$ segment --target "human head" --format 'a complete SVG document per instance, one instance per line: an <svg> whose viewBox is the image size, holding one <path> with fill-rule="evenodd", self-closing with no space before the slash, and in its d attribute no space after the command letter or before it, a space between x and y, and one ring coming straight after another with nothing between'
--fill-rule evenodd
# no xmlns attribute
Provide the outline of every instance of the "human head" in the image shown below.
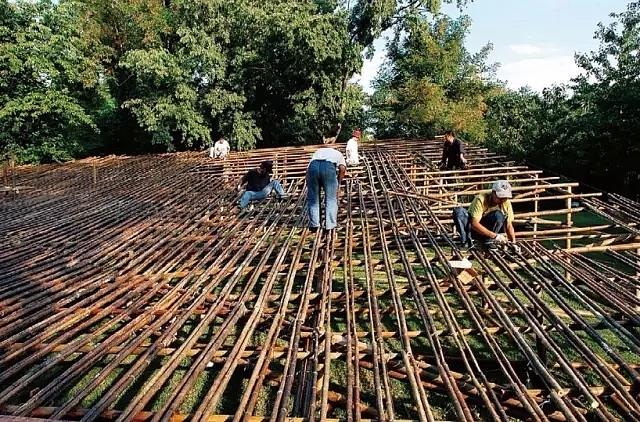
<svg viewBox="0 0 640 422"><path fill-rule="evenodd" d="M225 141L224 137L220 137L218 140L218 142L223 143Z"/></svg>
<svg viewBox="0 0 640 422"><path fill-rule="evenodd" d="M500 204L506 201L512 197L512 188L509 182L505 180L498 180L493 184L492 189L492 195L495 202Z"/></svg>
<svg viewBox="0 0 640 422"><path fill-rule="evenodd" d="M262 174L266 174L264 173L271 174L273 166L273 165L272 161L266 160L267 161L263 161L258 168L258 171Z"/></svg>
<svg viewBox="0 0 640 422"><path fill-rule="evenodd" d="M449 130L450 131L446 131L444 135L446 141L448 142L452 142L455 138L455 134L453 131Z"/></svg>
<svg viewBox="0 0 640 422"><path fill-rule="evenodd" d="M362 138L361 137L361 132L359 130L355 130L352 134L352 136L358 139Z"/></svg>

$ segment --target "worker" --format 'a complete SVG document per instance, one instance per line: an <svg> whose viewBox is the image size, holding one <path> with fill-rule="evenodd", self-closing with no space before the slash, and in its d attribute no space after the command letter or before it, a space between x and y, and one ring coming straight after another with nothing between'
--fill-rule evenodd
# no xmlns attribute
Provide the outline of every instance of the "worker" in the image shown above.
<svg viewBox="0 0 640 422"><path fill-rule="evenodd" d="M472 248L474 239L482 242L484 249L495 249L496 245L507 244L509 240L512 246L519 252L519 248L516 244L515 230L513 226L514 214L510 200L512 196L512 188L508 181L504 180L494 182L491 192L478 194L471 203L468 211L462 207L456 207L453 211L453 218L454 224L460 236L460 241L463 248ZM506 238L501 232L506 230Z"/></svg>
<svg viewBox="0 0 640 422"><path fill-rule="evenodd" d="M327 147L319 149L314 153L308 166L306 175L307 189L307 198L309 218L309 226L312 231L317 231L320 226L320 189L324 190L325 200L325 222L324 229L329 230L336 228L337 224L338 202L340 191L340 186L346 174L346 162L342 153L335 149Z"/></svg>
<svg viewBox="0 0 640 422"><path fill-rule="evenodd" d="M442 157L440 164L440 170L466 169L467 160L464 156L464 147L462 143L455 135L453 131L447 131L444 136L445 141L444 141Z"/></svg>
<svg viewBox="0 0 640 422"><path fill-rule="evenodd" d="M348 141L346 145L346 163L349 165L359 165L358 147L358 143L361 137L361 131L356 130L352 133L352 137Z"/></svg>
<svg viewBox="0 0 640 422"><path fill-rule="evenodd" d="M210 157L218 159L226 159L227 156L230 150L230 146L228 142L221 136L218 141L214 145L211 150Z"/></svg>
<svg viewBox="0 0 640 422"><path fill-rule="evenodd" d="M263 161L258 168L249 170L242 178L237 188L239 192L245 189L240 201L240 206L241 212L244 212L251 201L264 199L268 197L270 193L274 190L280 199L286 199L290 196L284 190L279 181L275 180L271 180L271 174L273 167L272 161Z"/></svg>

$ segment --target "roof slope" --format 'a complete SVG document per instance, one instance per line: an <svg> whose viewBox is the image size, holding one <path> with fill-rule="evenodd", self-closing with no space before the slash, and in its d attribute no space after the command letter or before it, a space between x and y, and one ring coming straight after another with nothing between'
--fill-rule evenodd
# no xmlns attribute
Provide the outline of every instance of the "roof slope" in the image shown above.
<svg viewBox="0 0 640 422"><path fill-rule="evenodd" d="M569 183L511 163L475 146L468 148L469 170L440 173L432 165L439 160L440 141L391 141L360 145L364 161L350 172L340 203L338 231L311 233L307 228L304 174L313 147L263 150L234 154L222 163L197 153L91 159L63 165L17 168L14 182L22 188L0 196L0 231L5 239L0 255L0 415L61 419L164 419L225 420L227 415L254 420L272 417L422 420L640 420L638 389L640 357L639 205L613 195L605 202ZM466 203L498 178L508 178L514 186L516 225L523 251L459 252L450 219L453 206ZM234 189L241 174L267 157L274 161L274 174L293 196L284 202L270 197L240 219L236 206L239 194ZM458 274L449 262L470 258L474 271Z"/></svg>

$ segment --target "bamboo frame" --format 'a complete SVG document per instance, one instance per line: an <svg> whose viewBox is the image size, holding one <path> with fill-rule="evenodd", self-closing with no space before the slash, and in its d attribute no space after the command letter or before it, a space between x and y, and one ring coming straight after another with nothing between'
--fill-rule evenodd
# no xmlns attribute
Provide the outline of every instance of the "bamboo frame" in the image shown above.
<svg viewBox="0 0 640 422"><path fill-rule="evenodd" d="M4 214L0 226L11 244L0 256L0 415L78 419L249 420L330 420L340 408L352 420L404 418L435 421L437 397L445 397L456 420L515 418L521 420L580 420L586 416L613 421L618 413L640 418L640 405L629 387L640 378L638 365L627 360L628 351L640 351L638 304L640 244L635 238L639 220L637 204L613 195L605 204L596 193L574 192L577 184L546 177L541 172L510 164L481 148L469 147L470 168L463 171L432 172L430 164L439 154L441 141L384 141L362 146L363 165L351 169L341 200L337 232L309 232L304 175L311 153L319 146L260 150L231 154L225 162L210 161L205 154L186 153L141 157L105 157L52 166L15 167L16 184L34 188L0 199ZM481 185L499 177L514 180L517 232L523 251L460 251L449 216L458 196L486 192ZM277 174L293 197L283 202L268 198L242 217L235 214L235 182L244 171L273 156ZM211 377L188 416L177 412L204 373ZM182 370L155 414L143 412L150 400ZM470 256L478 277L464 277L450 262ZM591 210L606 221L580 227L573 213ZM239 403L233 415L212 413L226 397ZM406 386L407 415L398 404L393 380ZM90 409L80 409L79 403L100 386L100 392ZM137 378L139 382L129 402L115 401ZM267 394L274 408L262 415L257 399ZM544 388L531 388L527 381L531 370ZM593 260L591 251L609 254L612 261ZM549 239L558 240L560 249L541 246ZM636 265L629 274L616 267ZM235 377L242 378L244 387L235 386ZM568 360L569 350L581 361ZM157 369L146 375L150 361ZM19 406L8 405L21 396Z"/></svg>

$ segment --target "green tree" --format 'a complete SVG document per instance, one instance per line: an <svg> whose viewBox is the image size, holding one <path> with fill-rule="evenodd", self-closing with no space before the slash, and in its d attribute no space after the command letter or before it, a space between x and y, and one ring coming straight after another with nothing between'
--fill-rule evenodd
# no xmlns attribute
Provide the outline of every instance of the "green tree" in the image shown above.
<svg viewBox="0 0 640 422"><path fill-rule="evenodd" d="M461 9L472 0L355 0L347 18L347 25L350 42L346 45L345 58L342 64L342 81L341 94L339 102L340 106L337 116L339 122L338 133L342 127L342 123L345 118L346 98L345 94L348 88L348 82L353 75L358 72L362 65L362 57L370 58L374 55L373 42L381 36L384 31L396 27L396 33L403 31L418 16L438 15L443 2L449 4L455 3ZM372 104L381 105L380 101L394 101L388 98L383 98L379 95L372 98ZM374 112L374 122L383 118ZM347 1L347 8L353 2ZM379 90L384 90L381 86Z"/></svg>
<svg viewBox="0 0 640 422"><path fill-rule="evenodd" d="M455 20L442 16L431 21L419 15L408 18L389 46L388 62L374 84L376 90L371 102L374 125L378 136L401 137L431 137L448 129L454 129L472 140L483 140L486 136L486 125L484 117L486 97L495 86L493 82L495 67L485 64L491 48L489 44L476 54L469 54L464 43L471 22L466 16Z"/></svg>
<svg viewBox="0 0 640 422"><path fill-rule="evenodd" d="M341 105L347 92L342 92L342 65L351 58L345 55L345 47L349 42L344 24L344 16L340 13L325 13L312 3L305 1L291 2L267 2L253 14L249 31L239 34L238 40L250 40L247 48L251 52L243 51L249 59L241 66L235 66L235 73L241 76L243 91L248 96L247 109L255 115L263 134L262 146L293 145L319 142L327 128L335 124L341 111Z"/></svg>
<svg viewBox="0 0 640 422"><path fill-rule="evenodd" d="M0 117L0 150L4 153L15 153L19 162L63 161L94 148L98 130L96 119L107 102L108 95L99 77L100 66L89 53L89 47L78 30L77 22L82 18L76 3L67 1L55 4L47 0L35 2L19 1L10 3L4 0L0 4Z"/></svg>
<svg viewBox="0 0 640 422"><path fill-rule="evenodd" d="M584 171L590 175L590 180L596 182L600 179L609 185L620 185L624 193L638 195L640 191L639 165L640 155L640 78L640 2L630 2L625 12L610 14L615 21L608 26L599 23L595 36L600 42L599 50L586 54L576 54L576 63L584 69L584 74L574 80L572 87L574 94L571 100L576 118L576 122L571 129L577 129L567 148L575 148L578 155L578 166L576 173Z"/></svg>
<svg viewBox="0 0 640 422"><path fill-rule="evenodd" d="M542 114L542 110L545 105L543 99L529 88L523 88L517 91L503 88L494 90L487 97L487 109L485 113L485 118L487 126L487 136L485 144L491 149L499 153L508 155L519 160L524 160L533 149L531 142L539 137L543 122L539 120Z"/></svg>

